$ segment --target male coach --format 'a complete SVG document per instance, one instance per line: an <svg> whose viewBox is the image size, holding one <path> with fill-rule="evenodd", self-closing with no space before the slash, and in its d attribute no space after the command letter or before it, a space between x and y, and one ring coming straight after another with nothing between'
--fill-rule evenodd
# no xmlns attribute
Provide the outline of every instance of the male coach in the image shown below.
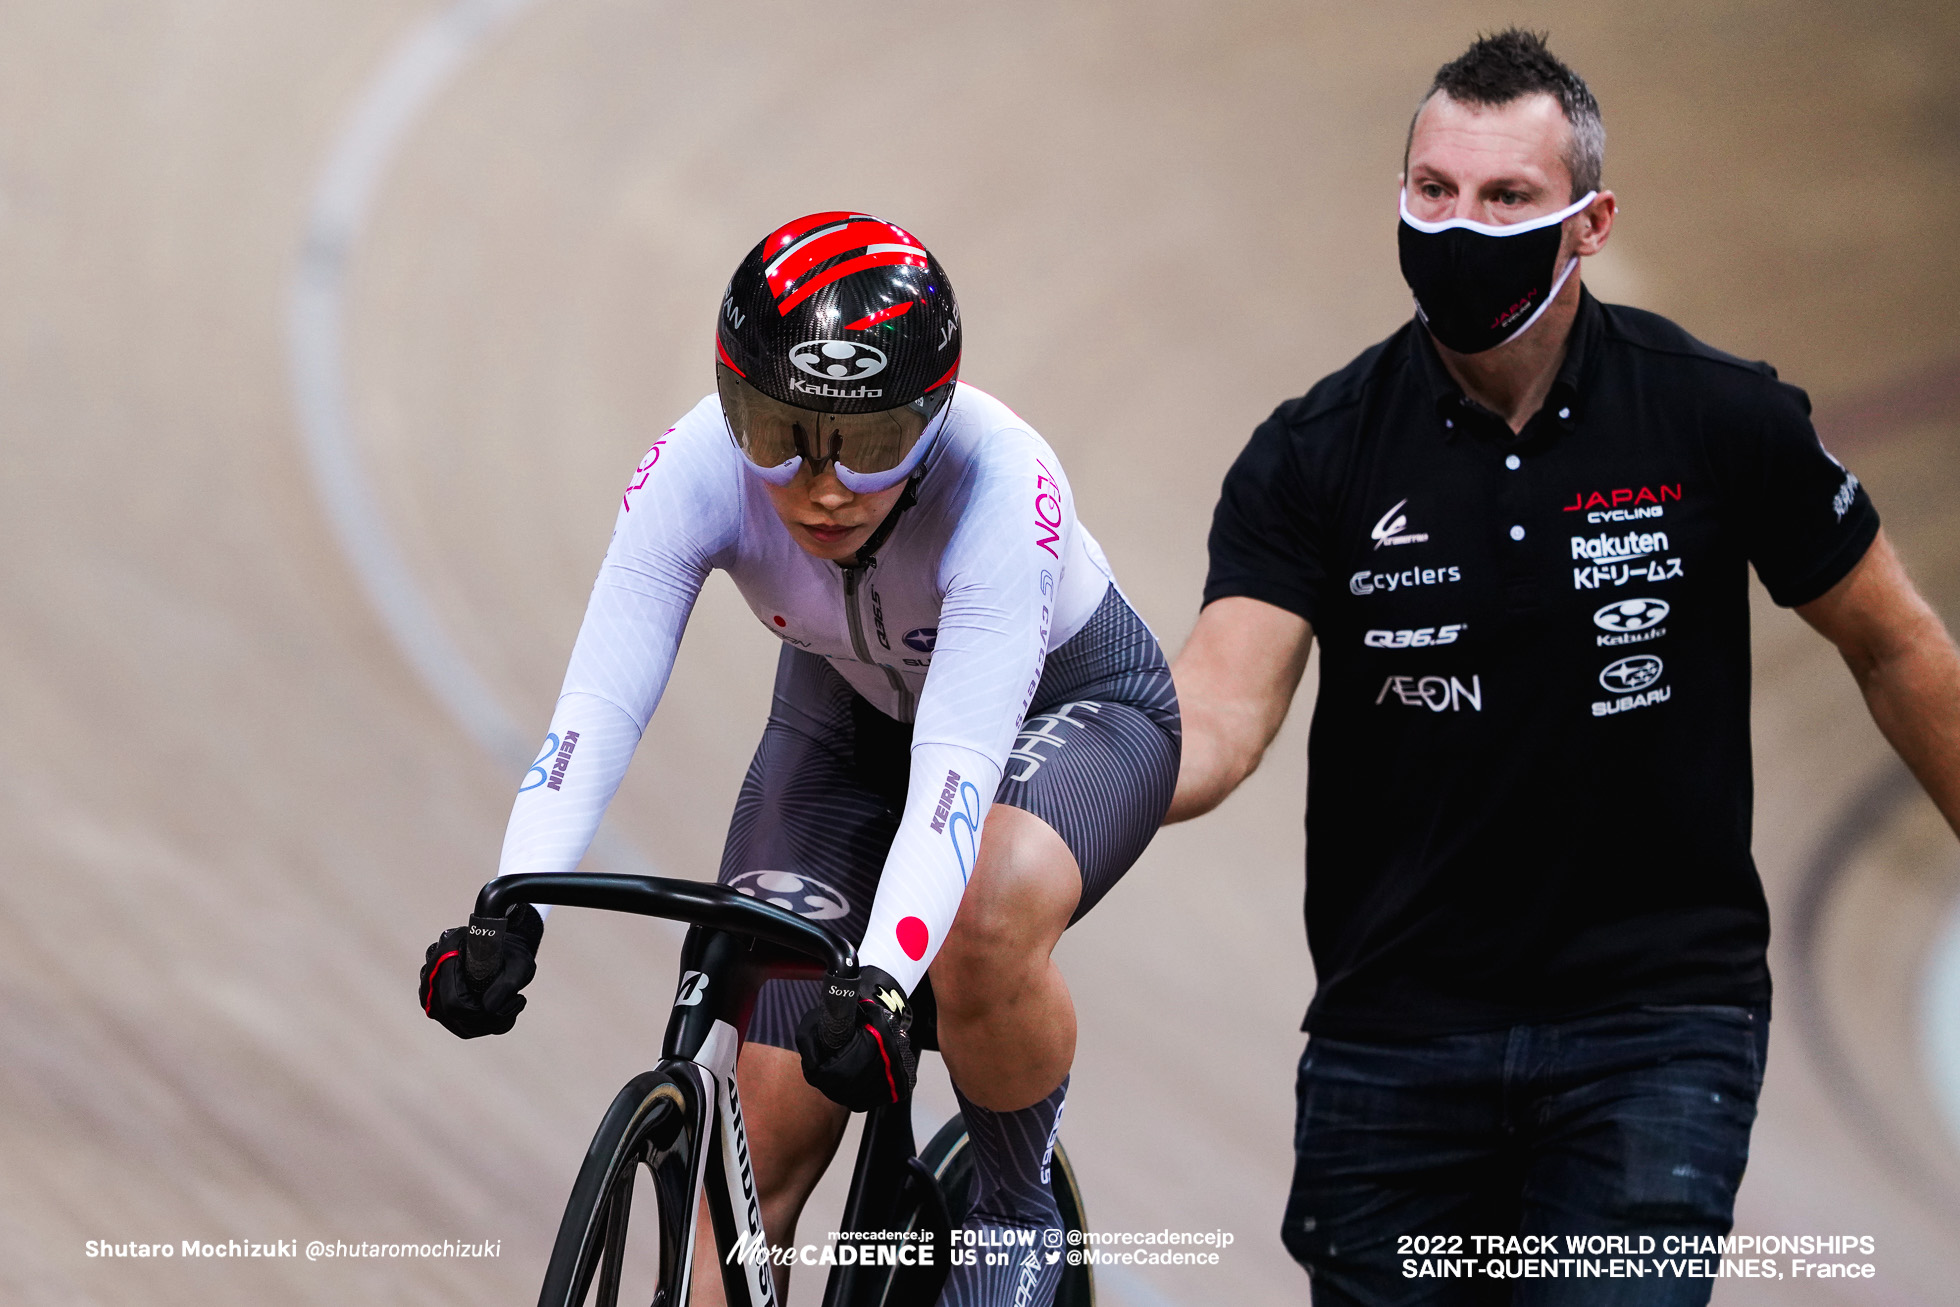
<svg viewBox="0 0 1960 1307"><path fill-rule="evenodd" d="M1576 268L1608 240L1617 206L1600 182L1604 136L1594 96L1536 35L1514 30L1482 39L1437 74L1410 127L1401 196L1400 265L1419 305L1415 320L1261 424L1227 476L1211 533L1205 608L1175 670L1186 735L1173 821L1208 812L1253 770L1281 724L1317 632L1324 657L1309 746L1306 923L1318 979L1298 1081L1297 1164L1282 1237L1313 1278L1315 1304L1512 1301L1509 1283L1404 1278L1407 1252L1473 1252L1468 1236L1500 1234L1721 1234L1730 1228L1768 1043L1767 907L1752 859L1747 568L1841 650L1881 729L1955 825L1960 820L1960 655L1901 569L1862 486L1818 444L1803 393L1653 314L1594 301ZM1706 1303L1711 1280L1532 1280L1515 1301L1598 1304Z"/></svg>

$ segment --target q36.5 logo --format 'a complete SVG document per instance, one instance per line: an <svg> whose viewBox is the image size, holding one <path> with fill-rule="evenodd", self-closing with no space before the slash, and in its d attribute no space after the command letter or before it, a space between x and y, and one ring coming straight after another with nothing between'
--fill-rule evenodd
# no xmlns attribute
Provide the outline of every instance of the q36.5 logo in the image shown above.
<svg viewBox="0 0 1960 1307"><path fill-rule="evenodd" d="M789 360L796 368L809 375L827 380L852 381L870 377L884 370L888 363L887 355L876 347L858 342L831 340L810 340L797 345L790 351Z"/></svg>
<svg viewBox="0 0 1960 1307"><path fill-rule="evenodd" d="M728 884L738 892L761 900L811 920L832 920L847 916L850 910L846 897L831 886L806 875L776 870L756 870L736 876Z"/></svg>
<svg viewBox="0 0 1960 1307"><path fill-rule="evenodd" d="M1632 633L1648 630L1660 624L1670 613L1670 605L1663 600L1650 598L1635 598L1608 604L1598 609L1593 616L1594 624L1605 631L1616 633Z"/></svg>
<svg viewBox="0 0 1960 1307"><path fill-rule="evenodd" d="M1663 659L1654 655L1635 655L1618 660L1603 669L1598 678L1600 685L1609 692L1626 694L1639 692L1658 681L1664 669Z"/></svg>

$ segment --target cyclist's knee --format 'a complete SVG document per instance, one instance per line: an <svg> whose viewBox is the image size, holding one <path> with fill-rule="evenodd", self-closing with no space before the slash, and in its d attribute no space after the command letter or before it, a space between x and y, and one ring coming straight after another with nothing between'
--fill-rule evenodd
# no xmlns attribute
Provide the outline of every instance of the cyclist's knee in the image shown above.
<svg viewBox="0 0 1960 1307"><path fill-rule="evenodd" d="M1081 877L1072 854L1056 832L1039 818L1010 806L998 805L990 813L976 866L941 954L934 964L935 988L966 989L962 982L1000 979L1003 971L1043 966L1081 897ZM941 995L958 1002L958 993Z"/></svg>

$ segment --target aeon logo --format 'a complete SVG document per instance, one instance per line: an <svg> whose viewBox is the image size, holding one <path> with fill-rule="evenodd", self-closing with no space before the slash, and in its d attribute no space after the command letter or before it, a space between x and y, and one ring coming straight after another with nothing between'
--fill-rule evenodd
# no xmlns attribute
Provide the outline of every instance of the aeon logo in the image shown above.
<svg viewBox="0 0 1960 1307"><path fill-rule="evenodd" d="M1609 632L1626 633L1644 631L1659 625L1671 611L1670 605L1663 600L1648 598L1636 598L1609 604L1598 609L1592 617L1597 627Z"/></svg>
<svg viewBox="0 0 1960 1307"><path fill-rule="evenodd" d="M888 360L884 352L873 346L856 342L829 340L810 340L795 346L789 354L790 362L799 370L809 375L827 380L854 381L875 375L887 368Z"/></svg>
<svg viewBox="0 0 1960 1307"><path fill-rule="evenodd" d="M1602 687L1610 692L1626 694L1636 693L1655 683L1665 670L1663 660L1656 655L1635 655L1616 661L1601 671L1598 680Z"/></svg>
<svg viewBox="0 0 1960 1307"><path fill-rule="evenodd" d="M774 870L756 870L736 876L728 884L738 892L761 900L811 920L832 920L847 916L850 910L848 902L840 892L825 883L801 874Z"/></svg>

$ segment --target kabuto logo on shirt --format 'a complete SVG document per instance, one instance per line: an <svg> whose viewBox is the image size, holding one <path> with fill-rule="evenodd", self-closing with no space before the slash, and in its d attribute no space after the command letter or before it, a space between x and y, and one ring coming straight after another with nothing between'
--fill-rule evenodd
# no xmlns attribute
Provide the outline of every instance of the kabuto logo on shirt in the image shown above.
<svg viewBox="0 0 1960 1307"><path fill-rule="evenodd" d="M1633 598L1604 605L1593 614L1593 622L1604 633L1595 637L1597 646L1623 645L1656 639L1666 634L1666 628L1661 625L1672 609L1666 601L1655 598Z"/></svg>

